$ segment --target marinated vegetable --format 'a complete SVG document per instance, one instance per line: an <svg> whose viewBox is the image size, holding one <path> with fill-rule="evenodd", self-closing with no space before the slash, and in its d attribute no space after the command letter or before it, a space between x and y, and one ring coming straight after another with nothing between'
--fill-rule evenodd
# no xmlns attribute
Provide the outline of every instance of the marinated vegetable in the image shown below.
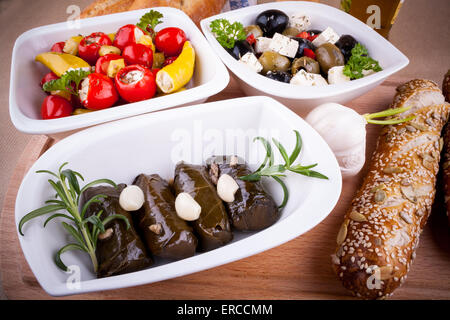
<svg viewBox="0 0 450 320"><path fill-rule="evenodd" d="M258 25L250 25L244 28L247 38L249 35L253 35L255 39L263 36L263 33L261 29Z"/></svg>
<svg viewBox="0 0 450 320"><path fill-rule="evenodd" d="M285 29L282 33L283 35L288 36L294 37L298 35L300 33L298 29L291 27L289 27Z"/></svg>
<svg viewBox="0 0 450 320"><path fill-rule="evenodd" d="M275 52L267 51L262 54L260 58L258 59L262 66L263 66L262 73L262 74L266 74L269 71L288 71L290 67L291 63L289 59Z"/></svg>
<svg viewBox="0 0 450 320"><path fill-rule="evenodd" d="M217 19L211 22L210 27L217 40L234 58L254 72L280 82L288 82L296 86L322 86L338 84L361 78L382 70L377 61L370 57L366 48L359 44L357 40L350 35L340 35L330 27L326 27L323 31L314 28L314 21L303 12L294 13L289 16L278 10L268 10L260 13L252 24L244 27L238 22L230 22L224 19Z"/></svg>
<svg viewBox="0 0 450 320"><path fill-rule="evenodd" d="M228 51L236 60L240 60L243 56L249 52L254 53L253 47L245 40L241 41L236 41L234 46L233 48L228 50Z"/></svg>
<svg viewBox="0 0 450 320"><path fill-rule="evenodd" d="M105 109L110 107L116 103L119 97L117 92L115 88L113 80L106 76L98 73L92 73L87 76L81 83L79 94L80 101L84 107L90 110L98 110Z"/></svg>
<svg viewBox="0 0 450 320"><path fill-rule="evenodd" d="M153 98L156 92L156 78L161 91L165 94L177 92L188 84L193 75L195 64L195 48L186 40L187 36L183 30L175 27L170 27L157 31L156 26L162 22L163 15L155 10L151 10L142 16L137 24L126 24L113 33L94 32L86 36L78 35L70 37L66 40L54 44L48 52L38 54L35 59L50 69L51 73L47 74L41 81L40 85L45 92L53 96L63 97L66 101L55 98L45 99L41 105L41 116L46 119L63 117L104 109L123 104L123 102L136 102ZM152 40L155 39L156 47Z"/></svg>
<svg viewBox="0 0 450 320"><path fill-rule="evenodd" d="M318 62L320 66L321 71L326 74L328 73L328 70L336 66L343 66L345 63L344 57L340 50L334 45L330 43L325 43L319 47L315 50L315 54Z"/></svg>
<svg viewBox="0 0 450 320"><path fill-rule="evenodd" d="M299 44L296 56L297 58L305 56L304 55L304 49L308 49L314 51L315 49L314 45L309 40L299 37L292 38L297 41Z"/></svg>
<svg viewBox="0 0 450 320"><path fill-rule="evenodd" d="M275 72L269 71L268 71L266 75L266 77L280 82L289 83L292 77L291 76L288 72L278 71L273 71Z"/></svg>
<svg viewBox="0 0 450 320"><path fill-rule="evenodd" d="M168 65L163 67L156 75L156 82L160 90L165 93L171 93L176 91L182 88L189 82L193 75L195 63L195 51L190 42L186 41L183 46L183 49L181 53L172 63Z"/></svg>
<svg viewBox="0 0 450 320"><path fill-rule="evenodd" d="M121 69L116 75L115 80L115 84L120 95L125 101L130 102L135 102L144 100L152 98L156 92L156 88L155 77L153 73L149 69L139 65L132 65Z"/></svg>
<svg viewBox="0 0 450 320"><path fill-rule="evenodd" d="M100 32L96 32L89 35L81 40L78 47L78 53L81 58L86 61L91 65L95 63L99 57L99 53L101 46L106 45L112 45L111 39L104 33Z"/></svg>
<svg viewBox="0 0 450 320"><path fill-rule="evenodd" d="M239 187L234 196L234 201L230 202L225 202L233 227L239 230L244 231L261 230L275 223L280 218L280 212L272 198L265 191L260 181L252 182L238 179L239 177L251 174L252 172L242 159L238 159L236 156L216 156L207 160L209 172L213 181L218 181L222 175L229 175L235 180Z"/></svg>
<svg viewBox="0 0 450 320"><path fill-rule="evenodd" d="M335 44L341 51L344 56L346 64L350 58L352 54L351 52L352 50L356 45L358 43L355 38L350 35L344 35L339 38L339 39Z"/></svg>
<svg viewBox="0 0 450 320"><path fill-rule="evenodd" d="M174 186L175 193L179 194L184 192L189 194L201 207L201 214L199 218L193 222L194 229L199 238L199 246L200 250L205 251L211 250L219 247L231 241L233 237L230 226L226 210L221 199L217 196L214 185L211 181L207 170L204 166L192 165L181 162L177 164L175 171Z"/></svg>
<svg viewBox="0 0 450 320"><path fill-rule="evenodd" d="M315 60L311 58L305 56L303 57L294 59L294 60L291 67L291 71L292 75L295 75L298 71L303 69L304 70L309 73L313 73L318 74L320 73L320 68L319 63Z"/></svg>
<svg viewBox="0 0 450 320"><path fill-rule="evenodd" d="M133 184L140 187L144 192L144 206L138 211L132 214L136 224L143 235L146 243L153 255L176 260L194 256L197 244L197 239L193 233L192 228L183 220L178 217L174 206L175 202L175 198L170 189L168 183L157 174L147 175L141 174L135 180Z"/></svg>
<svg viewBox="0 0 450 320"><path fill-rule="evenodd" d="M287 15L283 12L279 10L268 10L263 12L258 15L255 22L262 30L265 37L272 37L276 33L282 33L288 25L289 19Z"/></svg>

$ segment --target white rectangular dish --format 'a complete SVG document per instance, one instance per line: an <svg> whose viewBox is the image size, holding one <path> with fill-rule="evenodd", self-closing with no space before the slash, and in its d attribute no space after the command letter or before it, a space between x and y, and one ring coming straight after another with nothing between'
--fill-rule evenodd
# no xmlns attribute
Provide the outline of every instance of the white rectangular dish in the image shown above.
<svg viewBox="0 0 450 320"><path fill-rule="evenodd" d="M136 24L142 15L149 11L148 9L139 10L79 20L79 27L72 21L40 27L27 31L17 38L12 55L9 107L11 120L17 129L23 132L31 134L51 134L73 130L140 114L182 105L204 102L208 97L217 93L224 89L229 81L229 74L200 31L188 16L180 10L167 7L152 8L161 12L164 16L162 24L158 25L157 29L173 26L183 29L191 42L196 52L196 63L193 77L187 90L169 95L89 113L51 120L42 120L40 113L41 104L45 96L39 85L41 78L49 71L39 63L34 61L35 56L40 53L49 51L51 46L56 42L63 41L77 34L87 35L98 31L109 33L115 32L122 26L129 23Z"/></svg>
<svg viewBox="0 0 450 320"><path fill-rule="evenodd" d="M303 147L298 161L305 165L318 162L317 170L327 176L329 180L315 179L296 174L288 174L285 181L290 193L290 197L280 219L273 225L259 232L234 232L234 240L223 247L185 259L165 264L159 261L149 269L107 278L96 279L87 254L73 251L65 253L62 258L67 265L76 265L79 269L80 282L72 283L74 275L66 274L56 267L53 258L56 251L71 240L58 221L52 221L43 229L44 215L30 221L24 225L24 236L18 236L26 259L40 284L48 294L57 296L134 286L172 278L211 268L247 257L282 244L308 231L322 221L332 210L340 196L342 179L335 156L318 133L297 115L273 99L266 97L248 97L198 105L194 108L187 107L124 119L86 129L60 141L41 156L28 172L22 182L16 199L15 214L16 226L25 214L44 205L45 200L55 196L45 175L34 172L41 169L56 171L63 162L69 161L68 167L82 173L86 182L101 178L109 178L118 183L131 183L139 173L158 173L165 179L172 179L176 163L180 160L197 164L204 163L207 157L216 154L236 154L244 158L252 169L256 169L265 157L264 148L257 142L253 142L254 136L274 137L283 143L289 153L295 145L294 129L299 131L303 140ZM281 187L270 178L264 181L267 190L279 205L283 197ZM275 163L282 163L281 157L275 157Z"/></svg>
<svg viewBox="0 0 450 320"><path fill-rule="evenodd" d="M276 2L247 7L213 16L201 21L201 27L203 32L213 48L238 82L246 95L265 95L273 97L303 116L320 104L327 102L345 103L367 92L381 83L388 77L405 67L409 62L408 58L404 55L389 42L368 26L352 16L333 7L317 3L300 1L292 1L290 2ZM245 67L231 56L217 41L210 28L211 21L218 19L226 19L232 22L237 21L246 26L254 23L256 17L262 12L271 9L281 10L289 16L300 12L310 17L312 24L309 29L316 29L323 30L330 26L340 35L349 34L366 47L373 58L378 60L383 70L364 78L340 84L317 87L304 87L278 82L256 73Z"/></svg>

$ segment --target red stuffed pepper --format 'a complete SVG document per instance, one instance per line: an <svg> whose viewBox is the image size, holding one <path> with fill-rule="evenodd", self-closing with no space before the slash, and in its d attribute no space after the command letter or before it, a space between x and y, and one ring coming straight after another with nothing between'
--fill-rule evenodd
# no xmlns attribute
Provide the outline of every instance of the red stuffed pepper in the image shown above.
<svg viewBox="0 0 450 320"><path fill-rule="evenodd" d="M152 71L142 66L138 65L132 65L121 69L116 75L115 80L116 87L121 97L128 102L135 102L152 98L156 92L156 87L155 76Z"/></svg>
<svg viewBox="0 0 450 320"><path fill-rule="evenodd" d="M144 31L135 25L131 24L129 24L120 28L117 32L114 40L113 45L121 50L123 50L125 46L126 46L133 43L137 43L142 36L144 35Z"/></svg>
<svg viewBox="0 0 450 320"><path fill-rule="evenodd" d="M96 73L105 74L106 76L108 68L111 61L116 60L122 59L124 58L120 55L116 54L108 54L106 55L101 57L97 60L95 68L95 71Z"/></svg>
<svg viewBox="0 0 450 320"><path fill-rule="evenodd" d="M92 110L99 110L108 108L112 106L116 103L118 99L118 95L116 89L115 89L113 80L109 78L105 75L97 73L91 73L80 83L79 97L81 104L86 108Z"/></svg>
<svg viewBox="0 0 450 320"><path fill-rule="evenodd" d="M79 56L88 63L92 65L96 63L96 62L99 57L99 51L102 45L111 45L112 42L108 35L102 32L97 32L83 38L79 44L78 51Z"/></svg>

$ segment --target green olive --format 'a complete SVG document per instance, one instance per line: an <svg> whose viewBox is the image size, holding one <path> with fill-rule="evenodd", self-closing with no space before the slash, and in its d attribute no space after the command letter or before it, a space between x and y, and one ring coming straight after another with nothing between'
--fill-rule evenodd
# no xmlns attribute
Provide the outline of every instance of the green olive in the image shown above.
<svg viewBox="0 0 450 320"><path fill-rule="evenodd" d="M258 25L250 25L244 28L247 37L248 36L251 34L256 38L264 36L263 35L263 33L261 29Z"/></svg>
<svg viewBox="0 0 450 320"><path fill-rule="evenodd" d="M301 32L297 29L292 27L289 27L285 29L282 33L282 34L286 36L290 36L294 37L298 35Z"/></svg>
<svg viewBox="0 0 450 320"><path fill-rule="evenodd" d="M342 53L339 48L338 48L333 44L329 43L325 43L318 47L315 51L316 58L318 62L323 73L327 74L329 69L336 66L343 66L345 62L344 57Z"/></svg>
<svg viewBox="0 0 450 320"><path fill-rule="evenodd" d="M269 71L288 71L290 67L290 61L287 57L283 56L278 53L270 51L266 51L260 56L259 61L263 67L262 74L266 74Z"/></svg>
<svg viewBox="0 0 450 320"><path fill-rule="evenodd" d="M158 68L158 69L162 68L163 64L164 64L165 58L164 53L160 52L155 52L153 56L153 65L152 67L153 69Z"/></svg>
<svg viewBox="0 0 450 320"><path fill-rule="evenodd" d="M304 69L306 72L311 73L320 74L320 67L318 62L313 59L309 57L303 56L304 57L294 59L294 60L291 67L291 71L292 75L296 74L299 70Z"/></svg>

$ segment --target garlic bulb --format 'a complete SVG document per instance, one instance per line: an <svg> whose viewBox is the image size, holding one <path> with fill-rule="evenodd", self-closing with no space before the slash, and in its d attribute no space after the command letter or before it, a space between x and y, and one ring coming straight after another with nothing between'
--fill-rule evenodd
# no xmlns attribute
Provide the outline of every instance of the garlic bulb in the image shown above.
<svg viewBox="0 0 450 320"><path fill-rule="evenodd" d="M365 128L367 123L366 119L355 111L342 105L335 103L325 103L312 110L305 119L324 139L328 144L334 153L340 166L343 177L356 175L362 168L365 162L366 130Z"/></svg>
<svg viewBox="0 0 450 320"><path fill-rule="evenodd" d="M326 103L317 107L310 112L305 119L322 137L328 144L336 156L343 177L355 176L362 168L365 162L366 138L366 125L369 123L383 125L393 125L409 121L413 119L415 115L410 115L406 112L412 107L396 108L388 109L377 113L360 115L352 109L336 103ZM382 121L374 119L382 117L390 117ZM391 118L395 115L400 115L397 117Z"/></svg>

